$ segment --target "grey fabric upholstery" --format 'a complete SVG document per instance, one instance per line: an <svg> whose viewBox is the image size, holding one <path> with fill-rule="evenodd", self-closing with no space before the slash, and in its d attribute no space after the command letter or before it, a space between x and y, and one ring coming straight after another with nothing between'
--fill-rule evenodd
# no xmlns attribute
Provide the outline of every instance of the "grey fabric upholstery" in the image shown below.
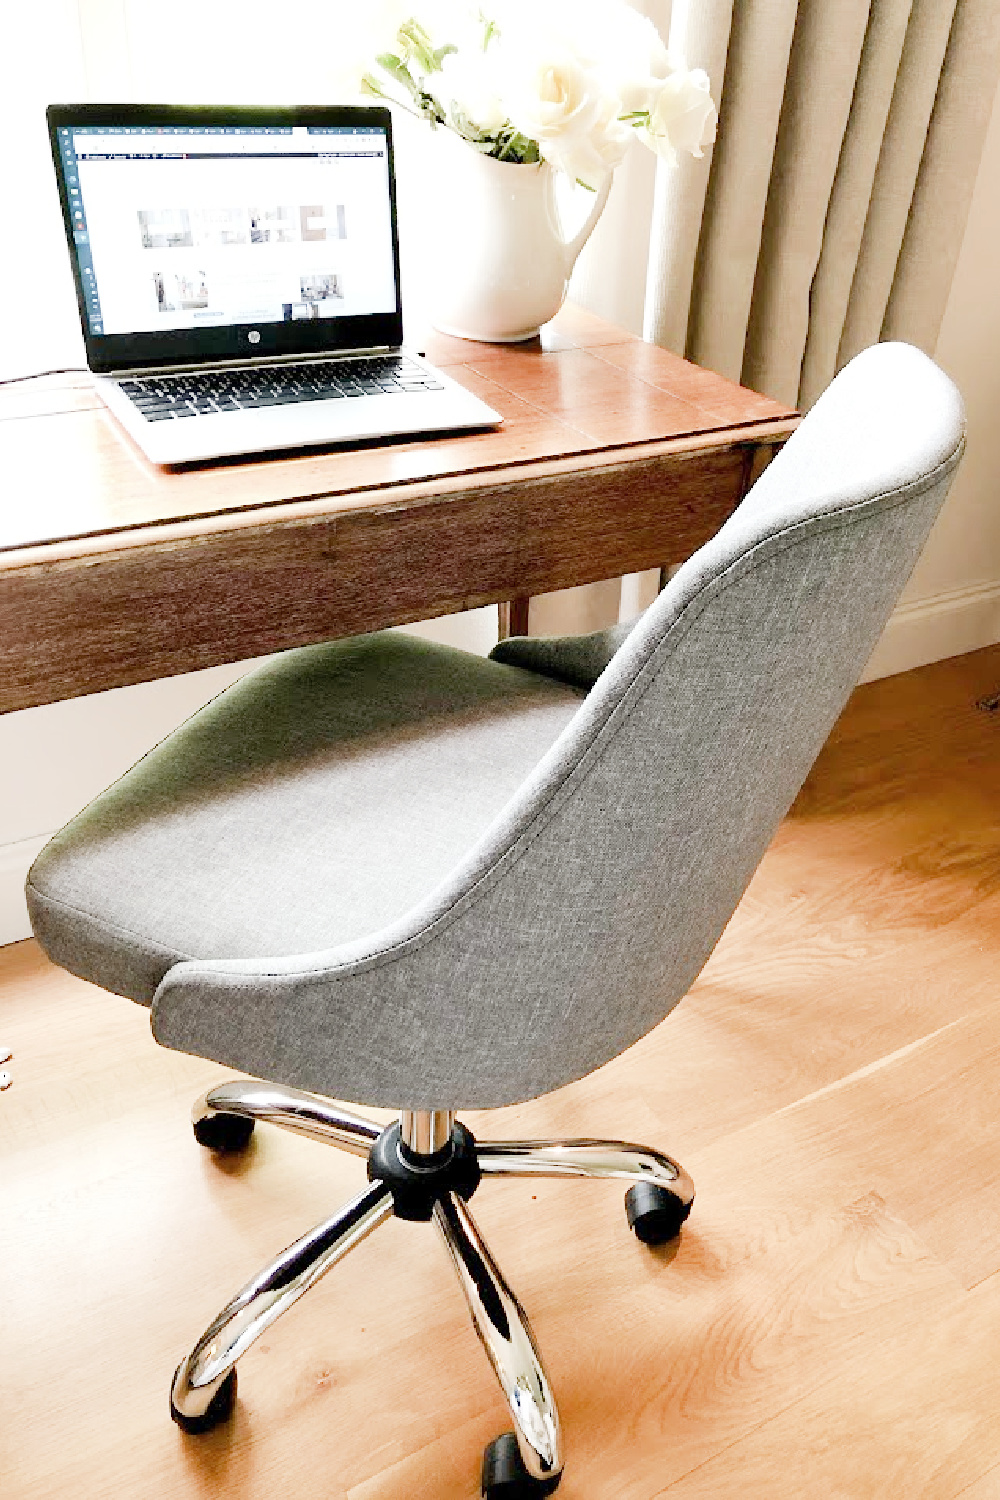
<svg viewBox="0 0 1000 1500"><path fill-rule="evenodd" d="M525 668L587 690L591 688L629 634L633 626L630 622L583 635L563 637L544 637L514 636L503 641L490 653L493 660Z"/></svg>
<svg viewBox="0 0 1000 1500"><path fill-rule="evenodd" d="M182 959L286 955L349 943L398 918L440 881L482 832L578 708L582 694L523 671L497 668L478 657L389 632L287 652L238 682L180 728L60 832L45 848L29 873L27 891L34 929L50 955L66 969L148 1005L164 973Z"/></svg>
<svg viewBox="0 0 1000 1500"><path fill-rule="evenodd" d="M300 694L296 652L231 689L94 804L41 854L28 881L32 918L45 949L72 970L144 999L159 976L151 1016L158 1041L277 1081L375 1105L423 1109L497 1106L534 1096L583 1075L621 1052L669 1013L703 966L865 664L944 499L964 442L961 402L952 384L919 352L886 344L860 355L836 380L724 528L685 565L625 639L503 644L490 662L436 667L454 656L426 647L395 676L425 675L435 708L460 743L440 762L437 740L424 737L421 695L379 721L380 675L393 654L383 637L315 649L323 686ZM420 746L400 770L409 795L380 802L379 740ZM320 857L339 842L356 775L377 837L347 836L345 857ZM456 690L494 703L504 745L490 763L481 705L451 714L449 676ZM333 792L327 796L324 753L310 782L319 721L333 716ZM172 926L178 904L196 917L196 953ZM300 789L286 826L279 787L290 774ZM594 684L587 697L540 674ZM136 861L156 868L141 899ZM336 663L372 661L355 679ZM303 884L310 885L308 922L297 909ZM244 810L231 810L234 782L246 791ZM235 860L218 852L233 836L242 852ZM355 741L341 722L372 723ZM423 842L444 818L433 853ZM266 750L240 758L262 735ZM191 819L211 837L184 831Z"/></svg>

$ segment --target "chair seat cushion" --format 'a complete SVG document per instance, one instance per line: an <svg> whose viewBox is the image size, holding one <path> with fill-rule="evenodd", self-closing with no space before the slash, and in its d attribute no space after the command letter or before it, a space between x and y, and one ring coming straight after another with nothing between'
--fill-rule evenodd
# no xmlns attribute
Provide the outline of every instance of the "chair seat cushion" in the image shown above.
<svg viewBox="0 0 1000 1500"><path fill-rule="evenodd" d="M392 631L285 652L238 682L177 730L52 839L33 865L26 888L33 926L45 950L63 968L148 1005L164 972L183 959L272 957L328 949L380 930L429 894L482 833L576 712L584 693L542 676Z"/></svg>

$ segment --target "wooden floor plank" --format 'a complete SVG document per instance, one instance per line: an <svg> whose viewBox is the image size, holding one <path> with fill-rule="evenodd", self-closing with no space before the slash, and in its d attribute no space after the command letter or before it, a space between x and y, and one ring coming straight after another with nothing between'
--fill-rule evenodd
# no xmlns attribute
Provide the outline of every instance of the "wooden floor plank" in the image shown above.
<svg viewBox="0 0 1000 1500"><path fill-rule="evenodd" d="M975 707L1000 681L1000 648L860 688L836 729L709 965L679 1009L629 1053L589 1079L522 1107L469 1118L482 1136L596 1134L647 1140L682 1159L699 1192L680 1245L651 1253L632 1240L613 1184L489 1181L472 1210L531 1318L558 1398L567 1447L566 1500L792 1500L1000 1500L1000 985L1000 716ZM5 1289L0 1361L0 1493L15 1500L147 1500L314 1500L473 1500L483 1444L505 1425L503 1406L432 1227L387 1223L244 1356L234 1421L203 1439L182 1436L166 1413L172 1368L225 1300L281 1247L362 1186L364 1163L281 1133L259 1130L246 1159L223 1167L195 1147L187 1118L193 1097L224 1074L215 1066L156 1048L143 1010L53 970L30 942L0 951L0 1040L13 1047L14 1086L0 1097L0 1267Z"/></svg>
<svg viewBox="0 0 1000 1500"><path fill-rule="evenodd" d="M840 1373L695 1471L661 1490L664 1500L699 1500L735 1494L761 1496L775 1493L774 1477L794 1455L801 1495L863 1497L870 1500L951 1500L958 1496L996 1500L998 1475L995 1468L997 1413L1000 1402L1000 1369L994 1356L1000 1288L992 1282L979 1293L912 1328L869 1345L848 1372Z"/></svg>

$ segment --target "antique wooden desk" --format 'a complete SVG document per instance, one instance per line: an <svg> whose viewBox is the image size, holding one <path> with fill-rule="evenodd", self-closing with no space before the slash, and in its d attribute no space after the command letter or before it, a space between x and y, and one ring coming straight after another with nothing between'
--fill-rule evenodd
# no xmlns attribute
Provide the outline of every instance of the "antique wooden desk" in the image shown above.
<svg viewBox="0 0 1000 1500"><path fill-rule="evenodd" d="M567 307L534 344L490 347L433 334L420 348L505 415L499 432L225 463L177 472L158 471L143 460L93 395L88 377L61 377L0 388L0 713L295 646L506 600L506 627L523 630L528 596L681 560L715 532L797 420L794 412L629 335L576 308Z"/></svg>

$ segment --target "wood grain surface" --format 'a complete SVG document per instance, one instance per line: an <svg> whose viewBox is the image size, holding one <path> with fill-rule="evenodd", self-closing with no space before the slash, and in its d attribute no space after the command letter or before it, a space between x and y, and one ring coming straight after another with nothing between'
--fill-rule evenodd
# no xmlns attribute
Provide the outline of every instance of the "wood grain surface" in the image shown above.
<svg viewBox="0 0 1000 1500"><path fill-rule="evenodd" d="M431 358L502 412L505 426L493 432L238 460L168 472L146 462L99 403L85 378L73 376L0 389L0 467L6 502L0 510L0 712L320 640L549 591L683 559L710 536L738 503L756 467L795 426L795 413L659 349L644 356L645 344L576 308L566 308L542 338L522 346L492 347L432 334L422 342Z"/></svg>
<svg viewBox="0 0 1000 1500"><path fill-rule="evenodd" d="M676 1248L649 1252L632 1240L613 1184L487 1181L472 1210L530 1317L554 1386L566 1438L566 1500L992 1500L1000 1494L1000 996L1000 716L975 707L1000 686L1000 647L858 689L703 974L676 1012L624 1056L584 1081L527 1105L468 1118L482 1138L592 1134L645 1140L678 1156L696 1180L695 1211ZM54 970L28 942L0 952L0 1039L13 1047L14 1086L0 1097L0 1257L5 1291L0 1366L0 1475L5 1498L194 1500L474 1500L482 1446L505 1425L503 1406L432 1228L391 1222L355 1251L245 1355L233 1421L205 1438L184 1437L169 1421L166 1398L175 1363L226 1299L282 1246L361 1187L363 1162L262 1127L245 1159L221 1166L194 1146L187 1117L194 1095L223 1076L217 1067L156 1048L145 1011Z"/></svg>

